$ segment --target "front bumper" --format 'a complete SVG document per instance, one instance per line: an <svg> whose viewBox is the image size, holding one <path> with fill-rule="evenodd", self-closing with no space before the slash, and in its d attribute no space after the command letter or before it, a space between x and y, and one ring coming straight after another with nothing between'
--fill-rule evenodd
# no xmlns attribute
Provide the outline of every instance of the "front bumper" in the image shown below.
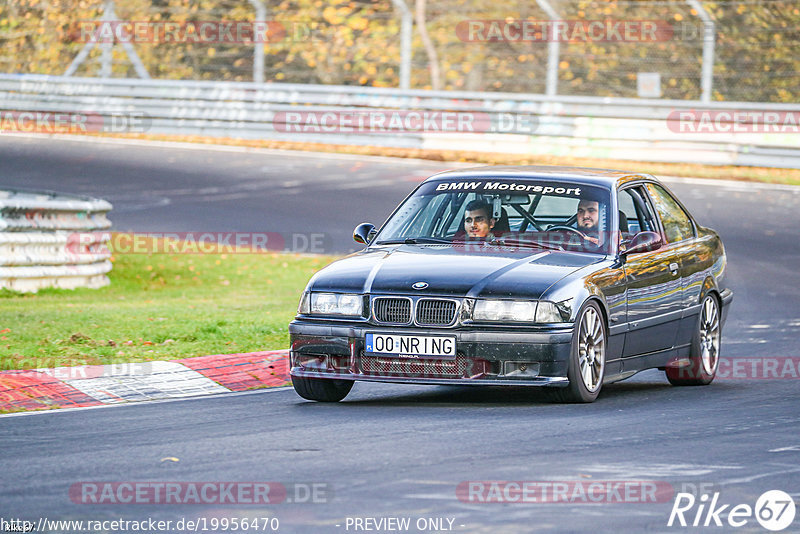
<svg viewBox="0 0 800 534"><path fill-rule="evenodd" d="M730 288L725 288L721 293L721 315L720 322L721 326L724 326L725 322L726 322L730 306L733 300L733 292Z"/></svg>
<svg viewBox="0 0 800 534"><path fill-rule="evenodd" d="M456 385L497 385L564 386L568 385L567 372L573 325L544 331L517 330L494 328L434 329L383 327L371 325L339 325L314 321L296 320L289 325L290 341L290 374L294 377L402 383ZM415 359L370 355L365 352L365 337L368 332L390 334L455 336L457 356L453 359L419 358Z"/></svg>

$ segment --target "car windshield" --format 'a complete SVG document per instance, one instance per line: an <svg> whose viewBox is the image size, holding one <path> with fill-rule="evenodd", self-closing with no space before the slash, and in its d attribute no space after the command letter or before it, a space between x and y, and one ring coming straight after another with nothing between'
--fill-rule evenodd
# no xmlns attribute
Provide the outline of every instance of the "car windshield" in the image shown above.
<svg viewBox="0 0 800 534"><path fill-rule="evenodd" d="M609 206L609 190L600 187L550 180L491 178L467 178L434 181L424 184L396 210L377 236L375 244L410 243L445 243L481 241L494 245L551 249L577 250L604 254L608 252L611 220Z"/></svg>

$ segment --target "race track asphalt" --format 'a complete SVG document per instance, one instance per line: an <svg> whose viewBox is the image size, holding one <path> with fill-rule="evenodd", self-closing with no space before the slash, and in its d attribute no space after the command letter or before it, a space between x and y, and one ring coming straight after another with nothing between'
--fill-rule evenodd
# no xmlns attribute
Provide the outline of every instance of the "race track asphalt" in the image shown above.
<svg viewBox="0 0 800 534"><path fill-rule="evenodd" d="M344 402L332 405L305 402L289 389L77 411L0 418L1 466L0 519L193 519L277 517L281 532L356 532L354 518L410 517L409 532L416 532L419 518L451 518L454 532L596 532L765 531L753 517L741 528L667 526L676 492L718 495L718 504L752 506L765 490L779 489L800 498L800 377L744 380L722 379L705 388L673 388L659 371L649 371L605 388L598 402L590 405L552 405L528 389L427 387L359 383ZM155 232L221 231L327 233L331 252L346 252L356 247L349 237L354 225L365 220L378 223L423 178L448 164L312 154L176 148L6 136L0 137L0 188L54 189L103 197L116 204L111 216L116 229ZM667 182L702 224L717 229L725 240L735 301L723 334L723 355L735 359L800 357L800 245L800 189L763 187L745 184L671 180ZM302 501L305 484L317 483L318 502L286 502L271 505L149 504L79 504L70 499L69 489L82 482L125 482L282 482L289 490L289 500ZM467 481L536 481L552 485L561 482L648 481L667 486L671 492L654 502L524 503L485 503L460 501L456 489ZM799 518L785 532L800 531ZM693 521L698 505L685 515Z"/></svg>

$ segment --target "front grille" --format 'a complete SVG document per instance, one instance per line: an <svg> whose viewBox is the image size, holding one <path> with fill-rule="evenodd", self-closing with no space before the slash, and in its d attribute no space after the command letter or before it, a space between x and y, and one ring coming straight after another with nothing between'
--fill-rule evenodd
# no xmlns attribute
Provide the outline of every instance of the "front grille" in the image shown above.
<svg viewBox="0 0 800 534"><path fill-rule="evenodd" d="M455 320L456 308L456 301L446 300L422 299L417 303L416 316L416 320L419 325L449 325Z"/></svg>
<svg viewBox="0 0 800 534"><path fill-rule="evenodd" d="M411 300L407 298L376 298L373 303L374 314L375 318L378 322L393 324L406 324L411 322Z"/></svg>
<svg viewBox="0 0 800 534"><path fill-rule="evenodd" d="M363 374L368 375L387 377L420 378L462 378L472 375L467 373L471 366L471 361L459 353L455 359L417 359L395 358L380 356L361 356L361 370Z"/></svg>

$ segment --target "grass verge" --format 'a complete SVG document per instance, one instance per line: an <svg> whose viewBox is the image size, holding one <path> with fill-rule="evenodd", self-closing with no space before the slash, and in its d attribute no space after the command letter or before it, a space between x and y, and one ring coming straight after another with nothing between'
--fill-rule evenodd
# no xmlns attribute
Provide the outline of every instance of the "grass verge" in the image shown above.
<svg viewBox="0 0 800 534"><path fill-rule="evenodd" d="M0 290L0 370L164 360L202 355L232 353L285 348L288 344L287 326L295 314L300 293L311 276L335 257L272 254L235 254L136 254L116 255L110 277L111 285L98 290L85 289L69 290L45 289L33 295Z"/></svg>

